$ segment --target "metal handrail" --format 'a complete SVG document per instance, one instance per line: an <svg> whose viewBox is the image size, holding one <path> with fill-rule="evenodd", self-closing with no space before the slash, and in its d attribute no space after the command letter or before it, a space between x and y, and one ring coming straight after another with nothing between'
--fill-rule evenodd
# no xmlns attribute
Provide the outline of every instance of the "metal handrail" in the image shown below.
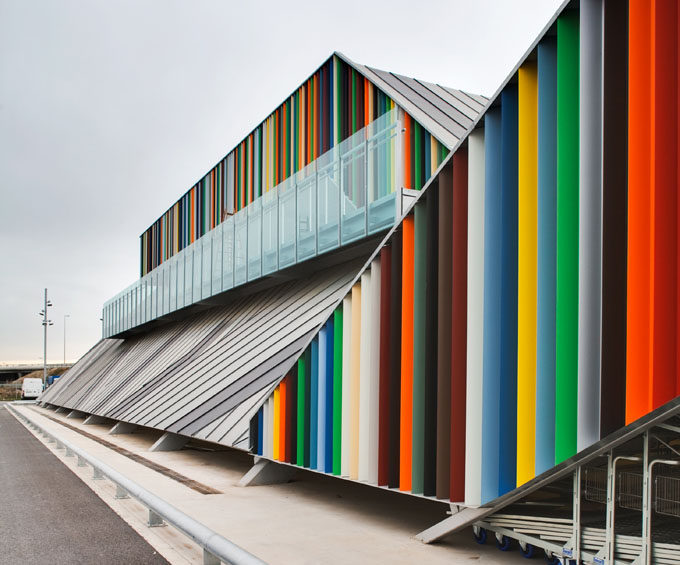
<svg viewBox="0 0 680 565"><path fill-rule="evenodd" d="M262 565L266 563L260 559L189 516L132 480L117 471L105 463L64 439L47 430L37 422L17 410L8 403L7 408L18 417L38 429L45 435L49 437L86 462L102 475L121 488L165 521L183 533L203 549L204 553L204 563L215 563L218 559L222 562L237 565Z"/></svg>

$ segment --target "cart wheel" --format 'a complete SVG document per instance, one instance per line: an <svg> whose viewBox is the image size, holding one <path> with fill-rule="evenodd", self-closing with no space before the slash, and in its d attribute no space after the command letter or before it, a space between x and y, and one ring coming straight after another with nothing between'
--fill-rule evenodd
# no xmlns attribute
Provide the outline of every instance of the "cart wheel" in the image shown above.
<svg viewBox="0 0 680 565"><path fill-rule="evenodd" d="M536 549L532 544L526 542L518 541L519 546L521 555L525 558L530 559L534 557Z"/></svg>
<svg viewBox="0 0 680 565"><path fill-rule="evenodd" d="M551 553L544 549L545 553L545 559L547 564L550 565L561 565L561 562L559 558L555 556Z"/></svg>
<svg viewBox="0 0 680 565"><path fill-rule="evenodd" d="M473 534L474 538L477 543L482 545L486 543L487 537L487 530L478 526L473 526Z"/></svg>
<svg viewBox="0 0 680 565"><path fill-rule="evenodd" d="M511 549L511 545L512 539L504 535L496 534L496 544L497 548L501 551L508 551Z"/></svg>

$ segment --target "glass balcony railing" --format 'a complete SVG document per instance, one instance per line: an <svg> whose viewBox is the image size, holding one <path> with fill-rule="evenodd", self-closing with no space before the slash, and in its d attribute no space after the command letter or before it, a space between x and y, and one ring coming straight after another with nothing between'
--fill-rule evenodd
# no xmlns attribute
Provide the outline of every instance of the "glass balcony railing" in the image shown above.
<svg viewBox="0 0 680 565"><path fill-rule="evenodd" d="M281 183L176 254L106 303L103 310L103 336L110 337L218 294L348 244L392 226L399 211L397 195L401 186L401 128L395 108L356 133Z"/></svg>

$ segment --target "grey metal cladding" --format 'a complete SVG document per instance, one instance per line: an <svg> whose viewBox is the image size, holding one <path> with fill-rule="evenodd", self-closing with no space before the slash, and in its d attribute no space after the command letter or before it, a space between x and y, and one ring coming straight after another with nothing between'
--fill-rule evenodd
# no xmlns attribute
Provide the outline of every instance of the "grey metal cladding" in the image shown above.
<svg viewBox="0 0 680 565"><path fill-rule="evenodd" d="M401 91L403 95L408 97L420 106L422 110L444 127L459 140L463 137L472 121L448 102L442 99L414 79L392 73L384 73L383 77L388 74L398 82L392 84Z"/></svg>
<svg viewBox="0 0 680 565"><path fill-rule="evenodd" d="M163 369L156 376L145 382L143 388L137 388L123 400L119 402L115 410L107 413L111 418L116 418L130 405L141 400L148 400L151 395L162 387L168 379L178 372L182 370L199 354L201 350L212 342L228 322L228 319L221 321L210 328L207 335L202 335L196 345L187 350L177 359ZM154 358L159 358L163 356L163 350L156 350L154 353ZM167 346L173 346L170 342ZM184 332L177 334L184 335Z"/></svg>
<svg viewBox="0 0 680 565"><path fill-rule="evenodd" d="M464 91L458 91L472 99L478 103L483 107L485 107L489 100L487 97L481 95L469 93Z"/></svg>
<svg viewBox="0 0 680 565"><path fill-rule="evenodd" d="M228 386L195 411L185 416L170 426L168 430L175 433L190 435L205 427L228 412L243 400L283 376L285 372L281 367L292 358L298 356L312 332L308 332L246 374L238 381Z"/></svg>
<svg viewBox="0 0 680 565"><path fill-rule="evenodd" d="M362 259L317 272L302 279L284 282L274 287L237 299L225 306L217 306L195 314L185 320L160 325L146 333L123 339L106 339L99 342L62 378L64 382L45 393L45 402L115 419L230 445L248 446L249 418L275 385L293 365L311 336L329 316L363 263Z"/></svg>
<svg viewBox="0 0 680 565"><path fill-rule="evenodd" d="M467 129L470 123L476 119L480 112L480 105L454 89L448 90L439 85L420 80L416 80L416 82L430 91L463 115L467 120L465 123Z"/></svg>
<svg viewBox="0 0 680 565"><path fill-rule="evenodd" d="M204 352L188 370L192 377L190 381L180 376L164 390L164 397L145 402L145 416L137 415L133 418L141 424L153 427L164 426L197 408L229 383L239 378L263 361L263 356L270 356L300 335L316 327L319 312L333 306L333 299L337 291L348 281L349 277L344 276L339 279L332 278L332 287L328 285L329 280L325 277L314 277L315 284L307 285L302 291L285 292L280 296L269 298L268 320L249 321L248 327L235 336L232 331L224 334L213 350ZM180 389L186 390L189 394L180 394Z"/></svg>

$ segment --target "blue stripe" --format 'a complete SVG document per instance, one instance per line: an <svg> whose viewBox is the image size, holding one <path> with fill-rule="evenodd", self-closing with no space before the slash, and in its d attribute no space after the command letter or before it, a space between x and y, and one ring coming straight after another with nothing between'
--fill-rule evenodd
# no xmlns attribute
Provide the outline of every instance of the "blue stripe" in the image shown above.
<svg viewBox="0 0 680 565"><path fill-rule="evenodd" d="M313 469L317 469L317 462L318 406L318 336L312 341L311 348L311 364L310 403L310 458L309 467Z"/></svg>
<svg viewBox="0 0 680 565"><path fill-rule="evenodd" d="M485 165L484 254L484 302L483 359L482 459L482 503L488 502L499 495L499 424L500 402L500 359L501 255L501 113L499 107L488 111L484 118L485 132Z"/></svg>
<svg viewBox="0 0 680 565"><path fill-rule="evenodd" d="M555 38L546 38L539 44L538 51L538 236L537 259L538 264L537 297L537 361L536 404L536 465L535 470L537 475L553 467L555 458L555 347L556 331L555 320L556 298L556 233L557 115L557 52Z"/></svg>
<svg viewBox="0 0 680 565"><path fill-rule="evenodd" d="M501 387L500 392L502 401L500 405L500 495L516 488L517 402L517 312L518 266L517 260L518 250L518 97L516 85L508 85L502 94L501 187L501 207L502 211L501 230L501 350L500 369Z"/></svg>

